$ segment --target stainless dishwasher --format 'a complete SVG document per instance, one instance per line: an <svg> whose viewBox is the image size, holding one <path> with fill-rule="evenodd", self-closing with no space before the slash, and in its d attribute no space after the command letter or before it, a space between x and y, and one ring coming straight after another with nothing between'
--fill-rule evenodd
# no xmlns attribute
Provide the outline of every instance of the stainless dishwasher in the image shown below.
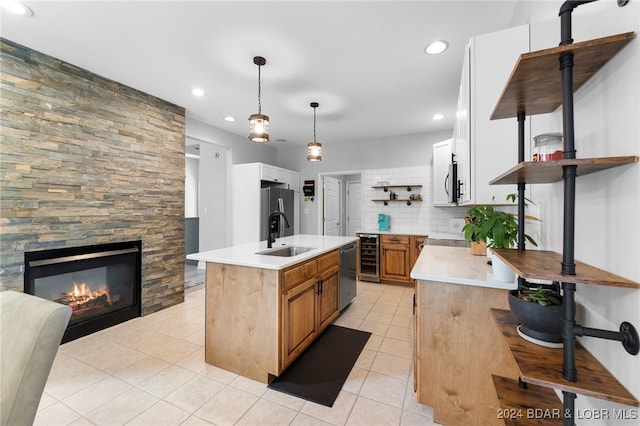
<svg viewBox="0 0 640 426"><path fill-rule="evenodd" d="M339 308L341 312L355 297L357 292L356 267L356 242L340 247L340 299Z"/></svg>

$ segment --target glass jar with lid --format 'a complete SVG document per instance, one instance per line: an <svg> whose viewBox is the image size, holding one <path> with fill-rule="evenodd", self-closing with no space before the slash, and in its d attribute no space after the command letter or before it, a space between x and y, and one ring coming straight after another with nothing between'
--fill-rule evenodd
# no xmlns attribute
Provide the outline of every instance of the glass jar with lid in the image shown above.
<svg viewBox="0 0 640 426"><path fill-rule="evenodd" d="M542 161L559 160L563 158L563 133L544 133L546 134L541 134L534 137L534 148L533 150L532 161Z"/></svg>

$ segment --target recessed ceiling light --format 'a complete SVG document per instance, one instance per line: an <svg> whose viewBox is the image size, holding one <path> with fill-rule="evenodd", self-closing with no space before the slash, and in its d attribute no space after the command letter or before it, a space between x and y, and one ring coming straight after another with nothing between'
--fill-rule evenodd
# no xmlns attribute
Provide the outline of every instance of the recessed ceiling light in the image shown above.
<svg viewBox="0 0 640 426"><path fill-rule="evenodd" d="M428 54L433 55L439 54L445 51L448 47L448 42L447 42L443 40L439 40L431 43L425 48L425 52Z"/></svg>
<svg viewBox="0 0 640 426"><path fill-rule="evenodd" d="M0 6L7 11L15 14L27 17L33 16L33 11L27 6L17 1L13 0L0 0Z"/></svg>
<svg viewBox="0 0 640 426"><path fill-rule="evenodd" d="M225 121L232 122L236 121L235 117L231 116L225 116L224 119Z"/></svg>
<svg viewBox="0 0 640 426"><path fill-rule="evenodd" d="M432 120L436 121L441 120L444 118L444 115L439 113L437 113L432 116Z"/></svg>
<svg viewBox="0 0 640 426"><path fill-rule="evenodd" d="M203 89L199 88L195 87L197 88L193 88L191 91L192 94L197 97L201 97L204 96L205 93Z"/></svg>

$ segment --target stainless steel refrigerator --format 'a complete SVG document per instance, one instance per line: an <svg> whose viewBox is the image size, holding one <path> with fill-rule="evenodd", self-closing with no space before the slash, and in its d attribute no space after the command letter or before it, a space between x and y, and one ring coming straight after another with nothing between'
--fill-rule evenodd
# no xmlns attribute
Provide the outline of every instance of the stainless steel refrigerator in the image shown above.
<svg viewBox="0 0 640 426"><path fill-rule="evenodd" d="M260 241L267 240L268 236L268 226L267 222L270 214L275 211L279 211L284 213L290 227L286 227L283 217L279 217L278 230L274 237L278 238L286 236L290 236L294 234L294 191L289 189L274 187L261 188L261 196L260 232Z"/></svg>

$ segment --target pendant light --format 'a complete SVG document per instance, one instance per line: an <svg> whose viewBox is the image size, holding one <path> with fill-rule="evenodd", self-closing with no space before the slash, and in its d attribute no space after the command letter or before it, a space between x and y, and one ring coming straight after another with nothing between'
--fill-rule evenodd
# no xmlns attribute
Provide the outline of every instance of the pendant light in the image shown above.
<svg viewBox="0 0 640 426"><path fill-rule="evenodd" d="M321 161L322 157L322 143L317 142L316 135L316 109L320 104L316 102L311 102L310 105L313 108L314 112L313 140L313 141L308 144L308 152L307 159L308 161L317 162Z"/></svg>
<svg viewBox="0 0 640 426"><path fill-rule="evenodd" d="M252 141L260 143L265 143L269 141L269 117L261 113L261 68L259 67L266 65L266 59L259 56L253 57L253 63L258 66L258 114L252 114L249 118L250 130L249 137Z"/></svg>

